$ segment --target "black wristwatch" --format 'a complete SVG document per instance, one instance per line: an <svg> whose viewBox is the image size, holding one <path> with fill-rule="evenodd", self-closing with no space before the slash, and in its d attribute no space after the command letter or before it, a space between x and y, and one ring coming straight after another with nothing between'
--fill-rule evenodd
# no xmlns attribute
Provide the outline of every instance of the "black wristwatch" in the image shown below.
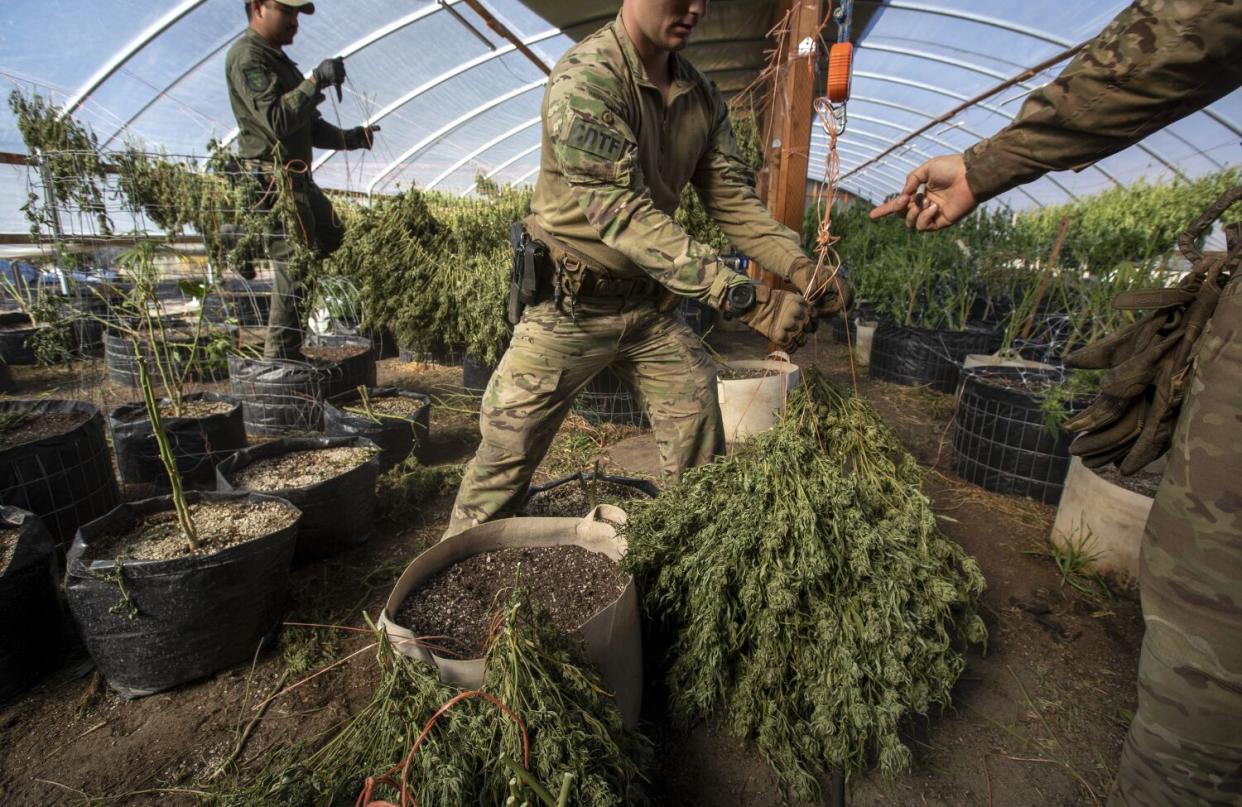
<svg viewBox="0 0 1242 807"><path fill-rule="evenodd" d="M725 297L726 307L723 313L726 318L731 318L739 316L749 311L755 305L756 295L754 285L749 282L730 286L727 291Z"/></svg>

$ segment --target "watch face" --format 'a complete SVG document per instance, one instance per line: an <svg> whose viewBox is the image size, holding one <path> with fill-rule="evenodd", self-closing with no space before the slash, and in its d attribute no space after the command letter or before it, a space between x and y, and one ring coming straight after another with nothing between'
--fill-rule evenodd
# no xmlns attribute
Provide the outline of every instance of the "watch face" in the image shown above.
<svg viewBox="0 0 1242 807"><path fill-rule="evenodd" d="M748 283L735 286L730 290L730 305L732 309L740 313L748 310L753 306L755 299L755 292L753 286Z"/></svg>

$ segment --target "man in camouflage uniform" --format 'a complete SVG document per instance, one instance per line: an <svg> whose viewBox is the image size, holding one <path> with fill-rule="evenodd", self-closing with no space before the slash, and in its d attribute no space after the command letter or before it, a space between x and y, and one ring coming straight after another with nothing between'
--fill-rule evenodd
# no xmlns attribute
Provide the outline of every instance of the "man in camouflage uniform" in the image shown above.
<svg viewBox="0 0 1242 807"><path fill-rule="evenodd" d="M707 9L707 0L625 0L617 19L570 49L552 71L544 100L541 167L527 224L530 235L546 244L556 265L558 299L528 306L484 395L481 413L482 443L462 482L446 536L486 521L511 508L522 495L576 395L597 373L609 367L638 391L649 413L667 481L675 480L683 469L707 462L723 450L723 432L716 396L714 365L688 327L669 312L679 294L729 312L776 343L796 348L813 316L839 311L845 290L834 283L812 307L800 293L811 285L816 265L802 252L797 234L774 221L756 198L748 171L737 156L726 107L716 87L679 54ZM693 240L673 219L683 187L693 182L705 206L732 243L796 287L797 292L760 288L724 266L712 249Z"/></svg>
<svg viewBox="0 0 1242 807"><path fill-rule="evenodd" d="M345 231L331 204L310 175L314 147L329 149L370 149L376 126L342 130L324 120L317 108L331 87L339 88L345 77L343 59L326 59L307 79L283 50L296 36L299 15L314 13L314 4L307 0L246 0L249 28L228 51L225 64L230 101L239 128L238 149L244 164L259 180L264 204L270 206L277 198L275 165L283 165L293 198L300 232L293 234L323 258L339 247ZM303 302L302 280L290 264L294 251L282 221L267 232L264 245L275 266L275 279L264 356L268 358L301 359Z"/></svg>
<svg viewBox="0 0 1242 807"><path fill-rule="evenodd" d="M1235 271L1197 348L1194 376L1173 440L1168 465L1145 530L1141 554L1140 587L1146 630L1139 666L1139 705L1127 739L1109 805L1184 807L1191 805L1242 805L1242 274ZM900 212L919 230L940 229L964 217L979 203L1050 171L1085 167L1216 100L1242 84L1242 0L1139 0L1120 14L1051 84L1030 96L1014 124L960 156L936 158L912 172L901 195L872 212L873 217Z"/></svg>

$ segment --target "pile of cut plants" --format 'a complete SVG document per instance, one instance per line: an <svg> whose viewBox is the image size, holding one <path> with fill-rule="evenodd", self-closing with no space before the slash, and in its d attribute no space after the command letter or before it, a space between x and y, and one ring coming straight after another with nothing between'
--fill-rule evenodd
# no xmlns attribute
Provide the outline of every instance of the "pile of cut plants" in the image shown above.
<svg viewBox="0 0 1242 807"><path fill-rule="evenodd" d="M646 805L643 771L651 765L651 746L644 738L623 728L621 717L595 672L581 660L579 649L554 624L546 611L533 607L520 590L495 614L493 636L487 647L483 684L478 690L464 690L442 683L433 667L400 654L381 630L376 632L377 683L371 700L350 721L307 743L278 751L265 758L258 773L235 772L232 782L217 787L214 802L222 807L264 805L410 804L433 805L513 804L533 807Z"/></svg>
<svg viewBox="0 0 1242 807"><path fill-rule="evenodd" d="M889 774L908 768L912 754L901 733L914 721L950 704L951 690L965 667L964 643L984 643L987 634L977 610L985 582L975 561L938 530L916 463L869 404L839 388L810 367L780 423L714 463L687 472L681 482L656 499L631 503L625 534L629 548L622 565L639 579L647 613L672 637L665 669L672 717L682 724L718 720L751 744L770 762L786 797L812 798L832 766L851 773L876 767Z"/></svg>

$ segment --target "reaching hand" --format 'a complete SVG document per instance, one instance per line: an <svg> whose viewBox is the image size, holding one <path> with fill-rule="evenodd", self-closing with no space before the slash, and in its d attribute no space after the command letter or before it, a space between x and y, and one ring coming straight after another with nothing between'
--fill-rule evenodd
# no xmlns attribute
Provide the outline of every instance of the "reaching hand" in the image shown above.
<svg viewBox="0 0 1242 807"><path fill-rule="evenodd" d="M335 86L337 90L338 102L343 97L341 86L347 77L343 57L334 57L323 61L312 73L317 89L321 91L330 86Z"/></svg>
<svg viewBox="0 0 1242 807"><path fill-rule="evenodd" d="M977 206L977 202L967 183L964 159L959 155L935 157L920 166L908 175L900 195L872 210L869 217L874 220L894 213L904 214L908 226L922 231L942 229L955 223L968 214ZM923 185L923 192L919 193L919 187Z"/></svg>

